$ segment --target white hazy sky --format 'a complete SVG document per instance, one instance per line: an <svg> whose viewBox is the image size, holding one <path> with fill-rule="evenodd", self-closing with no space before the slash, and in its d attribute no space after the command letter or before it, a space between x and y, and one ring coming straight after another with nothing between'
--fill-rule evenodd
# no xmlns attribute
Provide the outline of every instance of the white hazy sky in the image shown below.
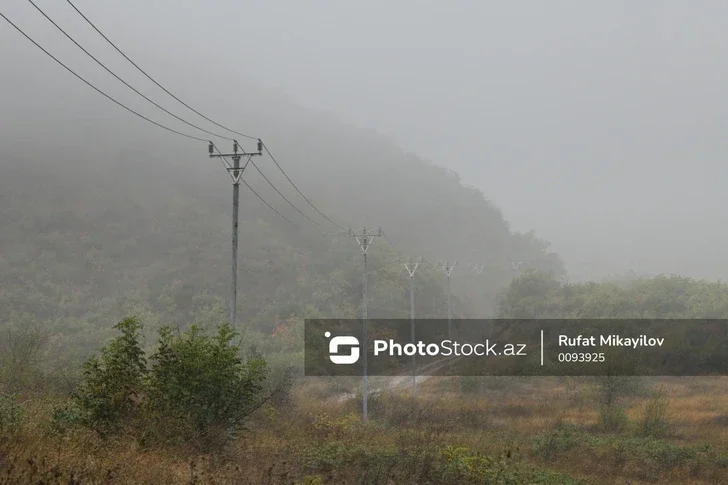
<svg viewBox="0 0 728 485"><path fill-rule="evenodd" d="M728 147L728 3L716 0L505 1L337 0L194 1L190 0L73 0L99 27L134 57L162 72L189 72L176 79L181 83L198 82L203 93L206 76L215 76L215 66L223 66L262 85L275 87L308 107L340 113L345 119L394 137L406 149L460 172L465 182L478 186L499 205L516 230L532 229L555 245L576 274L579 261L595 261L602 272L634 268L655 272L674 272L716 278L728 269L728 218L725 214ZM60 39L26 0L3 0L1 9L40 40ZM82 39L99 42L63 0L36 0L40 5ZM0 52L13 51L8 43L24 41L1 25ZM162 75L173 86L175 79Z"/></svg>

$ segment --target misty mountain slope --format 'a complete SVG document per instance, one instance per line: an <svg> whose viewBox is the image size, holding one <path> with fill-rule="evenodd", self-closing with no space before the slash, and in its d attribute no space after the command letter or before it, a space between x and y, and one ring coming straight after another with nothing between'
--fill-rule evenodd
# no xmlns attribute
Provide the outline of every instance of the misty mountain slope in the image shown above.
<svg viewBox="0 0 728 485"><path fill-rule="evenodd" d="M87 348L106 335L111 324L131 312L144 317L152 327L167 323L186 326L193 322L210 325L226 318L230 274L231 182L218 160L208 158L206 144L177 139L70 85L63 79L48 85L49 95L65 86L64 102L53 111L43 113L40 103L23 112L2 136L0 155L0 305L5 323L37 322L68 347ZM344 227L381 226L400 252L396 253L382 237L375 242L370 257L370 317L408 315L407 278L396 256L425 256L430 260L460 260L452 284L459 302L455 313L464 315L492 310L492 296L515 275L504 267L509 260L523 260L529 266L561 271L560 260L532 235L513 234L501 212L479 190L462 186L456 174L401 150L392 141L373 132L345 125L329 115L308 111L264 91L260 97L252 96L246 106L250 118L260 115L259 124L267 145L296 184L319 208ZM316 227L287 205L251 165L244 176L254 189L298 226L284 222L245 188L241 187L240 293L239 318L266 334L293 316L358 317L361 303L361 253L352 241L313 211L280 174L267 156L255 158L255 163L296 206L325 227ZM446 314L443 276L423 268L418 275L418 315L436 317ZM481 279L466 275L467 261L489 261L490 269ZM25 150L30 131L36 138L35 147L53 156L33 157ZM43 122L33 128L33 116L43 116ZM75 99L81 112L73 111ZM10 142L15 134L21 142Z"/></svg>

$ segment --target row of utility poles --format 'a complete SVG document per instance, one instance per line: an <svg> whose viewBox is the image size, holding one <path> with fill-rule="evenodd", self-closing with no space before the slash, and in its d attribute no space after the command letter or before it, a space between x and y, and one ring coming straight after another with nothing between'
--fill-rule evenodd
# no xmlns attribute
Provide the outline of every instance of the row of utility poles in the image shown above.
<svg viewBox="0 0 728 485"><path fill-rule="evenodd" d="M232 327L236 328L237 290L237 281L238 277L237 262L239 227L239 188L243 173L252 157L262 155L263 148L261 140L257 141L257 152L246 152L241 150L237 140L233 144L233 152L225 154L216 149L212 142L209 146L209 157L221 159L233 181L232 245L230 320ZM365 424L368 420L368 367L367 356L368 328L367 301L368 297L367 266L367 251L376 238L383 235L380 227L370 231L365 227L358 230L348 229L348 235L357 242L361 250L363 257L362 333L364 344L362 352L363 377L362 382L362 418ZM416 259L411 258L404 264L409 276L411 339L415 344L415 291L414 276L419 264L425 260L421 257ZM438 266L447 277L447 297L448 337L452 339L452 304L451 275L458 262L437 262L433 267ZM413 354L412 363L412 395L416 396L416 359ZM470 262L470 270L482 275L485 265L474 265ZM513 269L518 270L523 262L519 261L510 263ZM241 167L241 159L247 158L245 164ZM228 162L228 158L232 159L233 163Z"/></svg>

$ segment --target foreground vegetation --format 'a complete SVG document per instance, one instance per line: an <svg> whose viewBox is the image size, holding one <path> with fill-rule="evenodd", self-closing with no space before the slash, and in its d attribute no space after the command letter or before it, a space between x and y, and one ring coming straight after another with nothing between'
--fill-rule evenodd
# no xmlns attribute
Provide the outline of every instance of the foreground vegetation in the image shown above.
<svg viewBox="0 0 728 485"><path fill-rule="evenodd" d="M517 379L506 384L487 379L479 391L464 391L461 379L431 379L422 388L416 403L403 391L383 394L370 400L370 424L361 425L358 401L324 401L311 397L320 383L300 383L287 400L270 402L251 415L246 431L220 448L199 449L191 443L179 442L162 446L141 444L133 427L107 438L85 427L60 432L52 426L59 401L48 397L20 403L3 400L3 437L0 443L0 483L107 483L214 484L316 483L545 484L683 483L716 484L728 481L728 420L725 413L728 395L724 378L674 378L648 383L623 399L626 426L618 430L606 430L598 409L599 383L551 379ZM655 410L650 389L662 387L669 405L665 413ZM665 422L665 430L654 435L646 424L656 420Z"/></svg>
<svg viewBox="0 0 728 485"><path fill-rule="evenodd" d="M501 484L728 483L728 396L723 379L601 380L575 379L432 379L422 384L415 402L402 387L371 397L369 425L360 424L359 400L340 397L356 391L357 381L301 378L302 328L304 318L359 317L361 309L361 255L346 235L296 229L269 220L264 206L248 199L243 216L240 315L246 335L237 335L225 325L228 265L229 195L220 193L220 179L181 157L178 171L131 156L110 167L76 163L66 154L69 164L11 164L3 167L0 260L0 483L306 484ZM454 317L497 315L506 318L728 318L728 285L668 276L614 283L564 284L559 278L564 268L545 243L530 234L513 233L497 208L475 189L463 187L455 175L392 149L386 154L336 165L315 201L343 222L357 219L365 208L367 221L376 220L399 247L434 260L451 250L465 261L489 261L482 275L463 272L453 279ZM382 240L369 253L369 317L408 317L408 282L395 251ZM416 277L417 316L439 318L447 312L444 276L423 263ZM507 269L508 261L524 261L524 274ZM352 199L362 186L379 188ZM376 170L387 168L385 185ZM403 187L416 187L416 193L403 193Z"/></svg>
<svg viewBox="0 0 728 485"><path fill-rule="evenodd" d="M226 325L204 331L194 326L185 331L163 326L155 343L145 348L142 321L128 317L115 326L115 337L84 363L83 372L64 381L67 389L54 383L59 377L36 366L40 344L35 333L11 333L11 352L4 357L0 414L0 484L30 483L291 484L569 484L718 484L728 482L728 380L724 378L432 378L421 384L414 400L406 387L397 387L369 396L370 423L361 424L359 398L341 396L356 387L356 380L297 377L295 354L259 354ZM548 274L530 271L514 281L502 295L502 316L529 317L528 311L555 317L571 316L594 317L608 312L627 317L693 317L717 315L728 293L724 286L668 276L621 285L564 285ZM277 330L276 338L296 342L296 322Z"/></svg>

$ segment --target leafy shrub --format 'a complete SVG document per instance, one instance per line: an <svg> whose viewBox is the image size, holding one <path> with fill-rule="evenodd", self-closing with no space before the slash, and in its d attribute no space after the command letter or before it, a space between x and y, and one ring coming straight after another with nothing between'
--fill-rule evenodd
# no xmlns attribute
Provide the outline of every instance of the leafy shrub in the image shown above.
<svg viewBox="0 0 728 485"><path fill-rule="evenodd" d="M156 433L168 438L179 438L187 440L204 436L210 438L216 431L228 437L239 430L250 413L259 406L258 397L267 373L266 362L260 358L252 358L244 365L238 354L238 348L230 343L236 334L228 324L219 326L217 335L210 337L201 334L196 325L180 336L174 336L169 328L163 328L160 332L159 348L151 358L154 363L150 370L148 397L146 408L157 424Z"/></svg>
<svg viewBox="0 0 728 485"><path fill-rule="evenodd" d="M139 345L142 325L136 317L128 317L118 323L114 328L120 331L121 335L113 339L111 343L101 349L100 356L93 356L84 363L84 371L80 387L73 395L73 400L82 414L81 418L84 424L104 435L118 431L122 423L130 421L139 412L138 403L144 391L147 372L144 354Z"/></svg>
<svg viewBox="0 0 728 485"><path fill-rule="evenodd" d="M210 444L217 439L225 442L240 430L246 418L265 401L260 399L262 385L267 375L267 364L261 357L254 357L244 364L239 356L239 348L231 343L236 334L229 325L221 325L213 337L202 335L196 325L186 333L174 336L169 328L162 328L157 350L151 357L153 364L148 368L144 352L140 347L140 333L142 326L136 317L128 317L114 327L122 333L101 349L100 356L94 356L85 362L81 386L72 396L72 407L56 407L51 426L52 431L63 433L77 422L104 435L116 433L124 427L134 430L143 444L159 444L183 441L198 441Z"/></svg>

